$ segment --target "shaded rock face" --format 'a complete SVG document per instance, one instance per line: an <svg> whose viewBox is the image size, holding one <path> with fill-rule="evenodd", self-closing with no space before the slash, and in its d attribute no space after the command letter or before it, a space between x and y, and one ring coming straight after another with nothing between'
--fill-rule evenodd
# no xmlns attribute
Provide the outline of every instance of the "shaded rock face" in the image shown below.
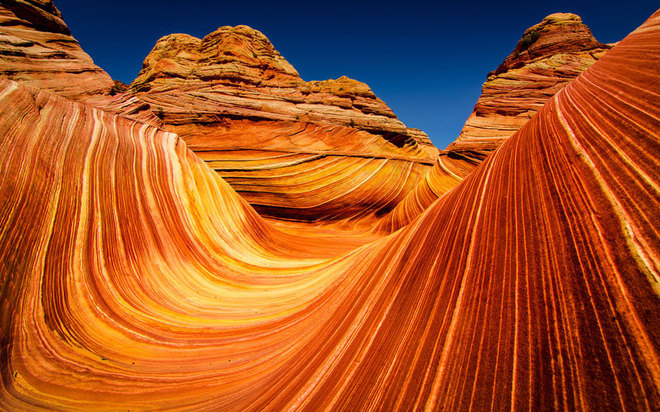
<svg viewBox="0 0 660 412"><path fill-rule="evenodd" d="M3 25L8 25L23 24L36 30L67 35L71 35L69 28L64 22L61 14L51 0L4 0L3 5L6 9L10 10L16 19L11 23L4 21Z"/></svg>
<svg viewBox="0 0 660 412"><path fill-rule="evenodd" d="M553 96L603 55L611 46L597 41L587 26L583 24L579 16L568 13L557 13L548 16L540 23L527 29L513 51L495 71L491 72L483 86L481 95L457 140L446 148L451 151L491 151L518 130Z"/></svg>
<svg viewBox="0 0 660 412"><path fill-rule="evenodd" d="M156 125L161 125L160 121L151 111L149 105L132 95L126 94L127 86L113 80L104 70L94 64L90 56L84 52L62 19L62 15L50 0L8 0L0 3L0 76L17 81L27 86L49 91L70 99L88 103L104 110Z"/></svg>
<svg viewBox="0 0 660 412"><path fill-rule="evenodd" d="M221 120L240 119L251 119L255 121L287 121L351 127L378 135L400 149L399 153L426 160L434 159L438 152L423 132L408 128L398 120L389 107L373 93L366 84L344 77L334 80L305 82L298 73L280 54L262 33L246 26L229 27L225 25L202 39L183 34L173 34L160 39L145 60L141 71L131 86L131 91L153 105L168 128L185 138L202 130L207 131ZM340 145L337 150L344 150Z"/></svg>

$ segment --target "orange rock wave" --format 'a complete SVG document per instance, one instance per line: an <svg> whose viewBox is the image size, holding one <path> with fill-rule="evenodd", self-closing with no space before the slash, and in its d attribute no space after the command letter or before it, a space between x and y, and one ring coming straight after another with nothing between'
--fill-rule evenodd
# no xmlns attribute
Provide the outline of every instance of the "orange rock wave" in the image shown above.
<svg viewBox="0 0 660 412"><path fill-rule="evenodd" d="M380 238L324 239L278 230L267 222L175 134L144 123L7 80L0 81L0 247L0 372L0 407L10 410L60 409L337 410L653 410L660 407L660 266L659 205L660 147L660 11L551 99L530 121L450 191L397 233Z"/></svg>

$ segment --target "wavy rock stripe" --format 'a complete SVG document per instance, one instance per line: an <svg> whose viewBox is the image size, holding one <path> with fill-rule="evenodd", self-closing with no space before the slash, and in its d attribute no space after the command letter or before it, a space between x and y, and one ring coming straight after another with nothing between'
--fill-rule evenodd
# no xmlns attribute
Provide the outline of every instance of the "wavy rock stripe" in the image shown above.
<svg viewBox="0 0 660 412"><path fill-rule="evenodd" d="M407 225L427 209L437 200L453 189L475 169L486 157L485 152L473 152L461 153L457 151L442 151L436 163L423 179L418 182L392 210L380 218L371 230L376 233L391 233Z"/></svg>
<svg viewBox="0 0 660 412"><path fill-rule="evenodd" d="M9 1L0 5L0 56L0 74L23 84L52 92L137 121L167 128L180 134L193 150L203 150L202 156L264 215L297 222L322 221L354 228L370 226L376 217L392 209L425 173L438 151L423 133L405 127L388 107L365 84L346 78L317 82L305 82L262 33L244 26L222 28L201 40L185 35L165 36L145 59L145 66L133 85L143 98L130 93L120 93L106 73L96 66L71 35L59 12L50 0L33 2ZM266 161L253 161L249 156L267 149L275 150L264 155L273 159L283 153L319 153L309 173L300 161L287 165L275 159L270 170ZM282 190L287 185L296 185L291 191ZM239 162L237 154L248 156Z"/></svg>
<svg viewBox="0 0 660 412"><path fill-rule="evenodd" d="M551 410L555 409L652 410L660 406L658 258L660 119L660 11L547 104L536 116L455 188L399 232L332 258L315 253L314 243L271 229L228 185L195 157L175 135L6 81L0 82L1 234L2 277L1 400L3 409L128 409L229 410L335 409L354 410Z"/></svg>
<svg viewBox="0 0 660 412"><path fill-rule="evenodd" d="M376 136L350 128L338 126L321 126L307 123L275 122L255 122L244 120L231 122L222 128L215 128L204 135L189 136L186 140L190 148L247 200L262 215L297 221L327 222L342 221L344 225L371 227L378 218L392 209L413 189L431 167L431 161L415 158Z"/></svg>

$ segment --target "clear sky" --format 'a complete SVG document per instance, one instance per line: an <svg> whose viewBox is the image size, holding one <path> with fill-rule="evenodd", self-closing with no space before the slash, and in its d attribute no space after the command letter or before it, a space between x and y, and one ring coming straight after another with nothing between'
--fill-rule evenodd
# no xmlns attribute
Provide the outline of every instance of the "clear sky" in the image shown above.
<svg viewBox="0 0 660 412"><path fill-rule="evenodd" d="M572 12L580 15L599 41L607 43L620 40L646 20L658 7L657 0L596 0L454 1L450 2L406 0L400 1L382 1L336 0L331 1L187 0L116 0L106 1L54 0L74 35L94 61L116 79L129 83L135 78L145 57L159 38L170 33L186 33L200 38L221 26L245 24L263 32L305 80L322 80L345 75L367 83L378 96L386 102L406 125L424 130L438 148L443 148L457 137L478 98L483 81L513 49L525 29L541 21L546 15L556 12Z"/></svg>

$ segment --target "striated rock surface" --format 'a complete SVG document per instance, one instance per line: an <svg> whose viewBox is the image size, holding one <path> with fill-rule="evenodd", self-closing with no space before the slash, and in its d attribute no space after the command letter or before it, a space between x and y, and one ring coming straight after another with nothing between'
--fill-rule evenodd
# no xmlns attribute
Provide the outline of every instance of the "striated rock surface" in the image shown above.
<svg viewBox="0 0 660 412"><path fill-rule="evenodd" d="M183 34L173 34L160 39L145 60L141 71L129 90L152 107L166 129L180 135L195 152L223 177L263 215L296 221L365 220L366 224L395 207L433 165L438 152L423 132L406 127L366 84L344 77L334 80L305 82L263 34L246 26L220 28L202 39Z"/></svg>
<svg viewBox="0 0 660 412"><path fill-rule="evenodd" d="M347 220L350 227L368 228L383 214L394 208L428 171L434 163L408 157L396 152L378 136L349 127L290 122L254 122L250 120L235 120L216 127L207 134L196 134L185 139L192 150L229 183L263 215L287 220L321 222ZM373 154L376 149L381 149L381 154Z"/></svg>
<svg viewBox="0 0 660 412"><path fill-rule="evenodd" d="M332 257L314 239L275 230L172 133L9 81L0 80L0 329L0 407L7 410L174 409L256 411L287 410L655 410L660 404L660 237L660 71L660 11L551 100L532 119L458 185L402 230L357 248L335 249ZM328 246L345 242L339 236Z"/></svg>
<svg viewBox="0 0 660 412"><path fill-rule="evenodd" d="M452 190L476 168L486 157L483 152L457 152L450 151L441 154L435 164L427 173L396 205L393 209L380 217L373 228L375 233L391 233L407 225L420 215L436 201L444 196Z"/></svg>
<svg viewBox="0 0 660 412"><path fill-rule="evenodd" d="M458 138L444 150L440 151L438 162L425 178L379 223L379 228L386 231L395 230L407 224L435 201L453 188L500 145L523 126L557 93L607 52L612 46L598 42L578 15L567 13L558 13L547 16L539 23L527 29L513 51L496 70L490 73L482 89L482 93Z"/></svg>
<svg viewBox="0 0 660 412"><path fill-rule="evenodd" d="M23 83L27 85L49 90L70 98L76 98L82 95L109 94L114 85L110 76L94 64L92 60L81 48L62 19L62 15L51 0L5 0L0 5L0 75Z"/></svg>

